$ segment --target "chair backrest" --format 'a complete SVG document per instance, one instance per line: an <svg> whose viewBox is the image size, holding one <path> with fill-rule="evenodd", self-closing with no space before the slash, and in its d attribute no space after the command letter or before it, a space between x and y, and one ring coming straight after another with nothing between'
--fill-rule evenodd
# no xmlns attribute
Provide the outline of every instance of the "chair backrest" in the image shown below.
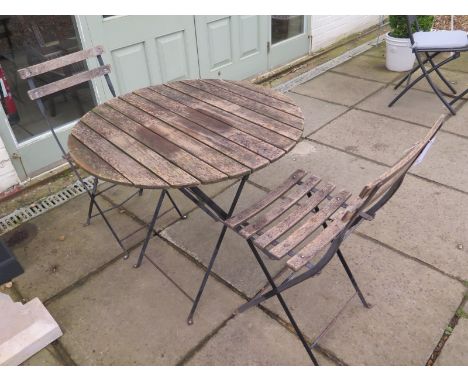
<svg viewBox="0 0 468 382"><path fill-rule="evenodd" d="M413 27L414 27L416 31L420 31L420 27L416 15L407 15L407 19L408 31L409 36L412 46L415 43L413 33Z"/></svg>
<svg viewBox="0 0 468 382"><path fill-rule="evenodd" d="M390 199L397 190L401 184L408 171L415 162L423 153L444 123L448 115L443 114L437 120L424 138L411 147L405 155L388 170L376 179L365 186L361 191L354 204L349 207L347 212L343 215L342 220L352 220L358 218L364 211L367 216L374 216L377 211Z"/></svg>
<svg viewBox="0 0 468 382"><path fill-rule="evenodd" d="M59 147L64 155L67 155L55 132L48 118L42 98L58 92L89 81L100 76L104 76L108 87L114 98L116 94L109 75L111 71L110 65L105 65L101 56L104 52L104 48L100 45L95 47L65 55L46 61L18 70L19 77L28 81L29 90L27 93L30 99L35 101L41 113L45 119ZM85 69L76 73L72 72L67 76L41 86L36 87L34 77L52 72L52 71L63 68L69 66ZM84 61L95 56L98 60L99 66L88 70Z"/></svg>
<svg viewBox="0 0 468 382"><path fill-rule="evenodd" d="M109 76L111 70L110 65L104 65L101 55L104 51L103 46L97 46L89 49L76 52L50 60L25 68L18 70L20 78L28 80L29 88L28 95L31 100L37 100L41 98L60 91L88 81L99 76L105 76L109 89L115 98L115 91ZM66 66L75 64L92 57L96 57L99 63L99 67L81 72L39 87L35 87L33 77L50 72L54 70L62 68Z"/></svg>
<svg viewBox="0 0 468 382"><path fill-rule="evenodd" d="M425 137L414 145L395 165L376 179L365 186L357 197L347 203L346 209L341 211L322 233L317 236L305 255L298 254L291 258L287 263L293 270L298 270L307 263L317 254L328 246L328 248L325 253L313 266L309 272L315 274L321 271L335 255L342 242L363 219L368 220L372 220L375 216L376 212L388 202L398 189L402 183L409 169L422 154L443 124L448 116L442 114Z"/></svg>

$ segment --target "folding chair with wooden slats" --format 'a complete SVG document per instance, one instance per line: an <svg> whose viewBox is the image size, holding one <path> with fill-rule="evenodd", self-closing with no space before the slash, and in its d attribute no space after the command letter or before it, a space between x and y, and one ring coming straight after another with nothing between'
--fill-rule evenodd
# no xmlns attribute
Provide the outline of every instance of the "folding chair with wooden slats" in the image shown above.
<svg viewBox="0 0 468 382"><path fill-rule="evenodd" d="M439 69L444 65L460 57L460 53L468 51L468 36L467 32L459 30L449 31L420 31L417 16L407 16L408 30L410 40L413 52L415 55L417 63L412 70L395 85L394 89L396 89L406 81L407 83L403 90L390 102L389 107L393 106L399 99L419 81L425 78L434 92L452 114L455 115L456 113L452 106L459 100L463 98L468 92L468 88L456 96L457 92L450 83L443 75ZM431 78L430 74L435 72L453 95L449 102L444 96L444 92L440 90ZM452 53L449 57L444 59L437 63L433 62L435 57L444 52ZM411 77L419 69L422 73L411 82ZM428 63L431 68L425 68ZM412 33L415 28L416 32Z"/></svg>
<svg viewBox="0 0 468 382"><path fill-rule="evenodd" d="M116 93L109 75L111 71L110 65L105 65L102 56L104 49L101 45L92 48L76 52L46 61L18 70L18 73L21 79L27 80L29 88L28 95L31 100L35 101L51 132L62 154L63 158L67 160L74 173L85 189L90 198L90 201L87 218L86 225L90 224L92 217L101 216L124 253L124 258L127 259L129 254L122 242L144 228L144 226L122 238L119 237L105 215L105 213L120 207L136 195L142 195L143 189L140 189L128 197L120 203L104 210L99 205L95 198L118 184L113 184L98 192L98 178L94 176L94 180L92 188L87 186L82 177L77 170L77 168L60 141L52 124L47 114L43 98L88 82L96 78L104 76L109 90L114 98ZM34 78L66 67L73 68L64 72L69 74L69 75L37 87ZM97 68L87 69L86 60L96 57L98 64ZM182 214L172 198L166 190L165 192L181 218L186 218ZM93 207L95 207L99 212L93 215ZM141 257L138 263L141 263Z"/></svg>
<svg viewBox="0 0 468 382"><path fill-rule="evenodd" d="M306 280L319 274L336 254L340 261L355 290L365 308L370 307L360 289L340 249L341 244L352 231L364 220L372 221L378 210L388 202L401 185L408 170L418 158L422 158L429 148L429 144L444 122L446 115L442 115L430 130L424 139L413 146L406 155L391 168L375 180L364 187L358 196L351 198L351 193L345 190L334 193L335 185L324 181L314 175L309 175L303 170L297 170L284 182L257 202L223 222L228 227L245 239L265 275L272 290L262 292L239 308L236 312L240 313L263 302L272 297L276 296L313 363L318 364L312 350L323 333L310 346L298 326L281 293L290 288ZM285 268L291 272L279 285L268 271L260 253L273 260L279 260L289 256ZM188 324L193 323L193 317L219 249L217 245L188 318ZM285 272L280 272L283 278Z"/></svg>

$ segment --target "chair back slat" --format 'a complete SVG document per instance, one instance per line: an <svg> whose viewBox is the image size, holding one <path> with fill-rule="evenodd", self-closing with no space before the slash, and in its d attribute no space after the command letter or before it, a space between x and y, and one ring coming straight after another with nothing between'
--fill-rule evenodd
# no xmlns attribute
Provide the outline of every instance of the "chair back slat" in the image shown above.
<svg viewBox="0 0 468 382"><path fill-rule="evenodd" d="M63 79L38 87L28 91L28 95L32 101L49 95L68 88L88 81L94 78L110 73L110 65L106 65L83 72L79 73Z"/></svg>
<svg viewBox="0 0 468 382"><path fill-rule="evenodd" d="M442 126L448 116L443 113L438 119L424 138L413 146L406 155L399 160L396 164L372 182L366 185L361 191L359 195L360 200L356 200L350 207L348 212L343 217L344 220L349 219L353 216L366 209L380 199L405 176L407 172L418 158L429 143L434 137Z"/></svg>
<svg viewBox="0 0 468 382"><path fill-rule="evenodd" d="M25 68L18 70L18 73L21 79L26 79L42 74L73 64L83 61L89 58L99 56L104 52L104 48L101 46L97 46L92 48L62 56L54 59L50 60Z"/></svg>

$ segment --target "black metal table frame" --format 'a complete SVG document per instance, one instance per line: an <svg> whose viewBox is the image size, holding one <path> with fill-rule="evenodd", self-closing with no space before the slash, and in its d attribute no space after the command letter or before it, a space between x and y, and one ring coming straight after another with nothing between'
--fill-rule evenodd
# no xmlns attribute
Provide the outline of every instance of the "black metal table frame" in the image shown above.
<svg viewBox="0 0 468 382"><path fill-rule="evenodd" d="M233 200L229 209L227 212L215 202L198 187L179 188L179 191L209 216L217 221L223 221L229 218L233 213L239 199L244 186L250 174L247 174L241 178L240 182ZM160 213L163 202L166 195L176 210L181 219L185 219L187 215L183 215L168 190L162 188L161 193L158 197L155 209L151 219L150 223L143 226L132 232L123 238L119 238L106 218L104 218L114 237L125 252L124 259L128 259L129 255L122 242L146 227L148 228L141 250L136 263L134 264L134 268L140 267L142 262L151 237L158 235L154 228ZM120 207L137 194L142 195L143 189L140 189L125 199L124 201L105 210L101 210L97 213L92 215L93 204L97 206L96 197L116 185L116 183L97 193L97 177L95 180L90 196L91 200L86 224L90 224L90 220L95 217L100 215L104 217L104 213ZM216 246L216 253L218 252L225 235L227 228L224 225ZM205 285L214 262L216 255L214 255L211 260L204 278L202 285ZM197 303L201 296L201 291L196 299ZM195 311L196 303L192 310Z"/></svg>

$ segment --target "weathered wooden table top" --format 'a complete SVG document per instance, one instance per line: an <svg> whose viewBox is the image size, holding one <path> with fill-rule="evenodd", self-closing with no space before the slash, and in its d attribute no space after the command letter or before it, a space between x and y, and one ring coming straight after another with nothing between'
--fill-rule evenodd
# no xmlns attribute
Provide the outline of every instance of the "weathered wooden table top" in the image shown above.
<svg viewBox="0 0 468 382"><path fill-rule="evenodd" d="M299 107L288 97L276 91L248 83L220 80L188 80L144 88L110 100L96 107L81 118L70 134L68 142L71 157L82 168L101 179L116 183L134 186L140 188L181 188L216 182L245 175L261 168L278 159L295 146L303 131L303 116Z"/></svg>

